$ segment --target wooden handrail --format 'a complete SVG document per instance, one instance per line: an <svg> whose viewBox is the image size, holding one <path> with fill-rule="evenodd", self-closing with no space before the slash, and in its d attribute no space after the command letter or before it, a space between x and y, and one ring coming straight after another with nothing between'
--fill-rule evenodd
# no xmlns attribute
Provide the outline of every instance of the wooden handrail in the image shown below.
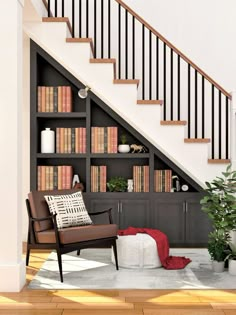
<svg viewBox="0 0 236 315"><path fill-rule="evenodd" d="M231 94L228 92L215 81L193 62L178 49L172 44L149 24L135 12L127 5L121 0L114 0L118 3L125 9L141 23L155 35L165 43L170 48L184 60L189 64L196 70L206 79L212 84L226 96L230 99L231 99Z"/></svg>

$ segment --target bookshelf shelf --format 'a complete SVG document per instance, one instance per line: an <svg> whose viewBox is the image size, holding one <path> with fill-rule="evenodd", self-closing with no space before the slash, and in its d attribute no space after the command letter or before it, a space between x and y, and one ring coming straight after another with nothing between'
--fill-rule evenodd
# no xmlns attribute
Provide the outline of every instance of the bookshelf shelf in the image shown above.
<svg viewBox="0 0 236 315"><path fill-rule="evenodd" d="M200 209L199 201L202 197L202 188L188 175L117 114L91 91L86 99L80 99L77 91L85 86L72 75L35 43L31 40L31 81L30 144L31 163L30 176L30 187L32 191L40 187L48 187L46 179L49 173L51 177L49 186L54 188L66 178L67 185L72 182L73 175L77 173L85 188L84 193L85 202L90 211L99 211L112 207L114 222L118 224L121 229L131 226L155 228L160 229L168 235L171 246L206 246L210 226L208 221ZM70 86L72 102L71 106L72 112L38 112L38 96L39 86L51 87ZM171 170L171 174L177 176L181 185L187 184L189 188L188 192L155 192L155 187L160 187L154 182L159 180L155 175L157 170ZM86 152L84 153L40 153L40 132L46 128L50 128L55 131L55 135L60 135L54 140L67 139L65 142L55 141L57 152ZM109 192L106 183L115 176L120 176L126 179L136 179L136 187L141 187L140 192ZM117 147L123 134L125 134L128 144L142 145L147 149L147 153L117 153ZM106 179L98 184L92 176L96 176L100 179ZM91 192L97 189L97 185L106 192ZM82 144L82 150L75 150L75 145ZM86 133L75 133L76 129L84 129ZM105 151L113 153L92 153ZM104 138L100 139L102 133Z"/></svg>

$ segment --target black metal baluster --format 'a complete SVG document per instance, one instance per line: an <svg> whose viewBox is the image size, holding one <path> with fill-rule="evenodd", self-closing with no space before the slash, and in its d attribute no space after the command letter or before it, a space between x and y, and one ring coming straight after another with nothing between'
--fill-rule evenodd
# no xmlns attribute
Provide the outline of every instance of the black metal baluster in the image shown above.
<svg viewBox="0 0 236 315"><path fill-rule="evenodd" d="M142 28L142 98L144 101L145 97L145 27L143 23Z"/></svg>
<svg viewBox="0 0 236 315"><path fill-rule="evenodd" d="M177 74L177 120L180 120L180 55L178 55L178 59Z"/></svg>
<svg viewBox="0 0 236 315"><path fill-rule="evenodd" d="M132 63L133 61L132 66L132 78L135 79L135 18L133 15L132 22Z"/></svg>
<svg viewBox="0 0 236 315"><path fill-rule="evenodd" d="M171 49L170 60L170 115L171 113L170 118L172 121L173 119L173 49Z"/></svg>
<svg viewBox="0 0 236 315"><path fill-rule="evenodd" d="M163 59L164 57L163 64L163 99L164 105L163 103L164 107L164 120L166 120L166 43L164 43L163 50Z"/></svg>
<svg viewBox="0 0 236 315"><path fill-rule="evenodd" d="M152 33L150 29L149 34L149 98L151 101L152 97Z"/></svg>
<svg viewBox="0 0 236 315"><path fill-rule="evenodd" d="M205 80L203 75L202 77L202 138L206 137L205 136Z"/></svg>
<svg viewBox="0 0 236 315"><path fill-rule="evenodd" d="M226 132L226 154L225 158L228 159L229 157L229 102L228 102L229 100L227 96L226 97L226 110L225 108L226 114L226 126L225 124Z"/></svg>
<svg viewBox="0 0 236 315"><path fill-rule="evenodd" d="M218 144L219 146L218 150L219 152L219 159L221 159L221 149L222 151L221 146L222 148L221 144L222 130L221 115L222 106L221 99L221 92L219 89L219 106L218 121L219 126L218 127L219 132L218 136L219 140L218 138L219 142Z"/></svg>
<svg viewBox="0 0 236 315"><path fill-rule="evenodd" d="M74 13L75 9L75 5L74 0L72 0L72 36L74 39L75 33L75 11Z"/></svg>
<svg viewBox="0 0 236 315"><path fill-rule="evenodd" d="M64 0L62 0L62 17L64 17L64 6L65 8L64 4Z"/></svg>
<svg viewBox="0 0 236 315"><path fill-rule="evenodd" d="M198 138L198 73L196 69L195 70L195 138Z"/></svg>
<svg viewBox="0 0 236 315"><path fill-rule="evenodd" d="M214 159L214 141L215 143L214 136L214 127L215 129L214 120L214 115L215 117L214 110L214 86L212 83L212 123L211 138L212 147L211 150L211 156L212 154L211 158Z"/></svg>
<svg viewBox="0 0 236 315"><path fill-rule="evenodd" d="M79 38L83 37L82 36L82 11L81 0L79 0Z"/></svg>
<svg viewBox="0 0 236 315"><path fill-rule="evenodd" d="M101 57L103 60L103 40L104 24L104 16L103 18L104 12L104 4L103 0L101 0Z"/></svg>
<svg viewBox="0 0 236 315"><path fill-rule="evenodd" d="M51 9L51 4L50 0L48 0L48 17L52 16L51 15L50 13Z"/></svg>
<svg viewBox="0 0 236 315"><path fill-rule="evenodd" d="M97 39L96 41L97 33L96 25L97 23L97 18L96 13L97 15L96 10L96 0L94 0L94 58L96 58L97 54L97 49L96 45Z"/></svg>
<svg viewBox="0 0 236 315"><path fill-rule="evenodd" d="M156 37L156 98L158 101L159 97L159 39L160 38Z"/></svg>
<svg viewBox="0 0 236 315"><path fill-rule="evenodd" d="M88 0L86 0L86 38L90 37L89 36L89 11Z"/></svg>
<svg viewBox="0 0 236 315"><path fill-rule="evenodd" d="M188 138L191 138L191 66L192 65L188 64Z"/></svg>
<svg viewBox="0 0 236 315"><path fill-rule="evenodd" d="M129 11L125 10L125 78L128 79L128 12Z"/></svg>
<svg viewBox="0 0 236 315"><path fill-rule="evenodd" d="M57 17L57 0L55 0L55 17Z"/></svg>
<svg viewBox="0 0 236 315"><path fill-rule="evenodd" d="M121 75L121 6L119 3L118 8L118 79L120 79Z"/></svg>
<svg viewBox="0 0 236 315"><path fill-rule="evenodd" d="M110 58L111 54L111 13L110 0L108 0L108 58Z"/></svg>

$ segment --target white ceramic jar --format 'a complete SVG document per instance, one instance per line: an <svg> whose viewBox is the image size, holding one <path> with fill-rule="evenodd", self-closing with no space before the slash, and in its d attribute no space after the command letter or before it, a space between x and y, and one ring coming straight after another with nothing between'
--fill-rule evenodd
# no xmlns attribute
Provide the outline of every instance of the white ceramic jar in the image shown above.
<svg viewBox="0 0 236 315"><path fill-rule="evenodd" d="M45 130L41 131L41 153L55 153L55 132L49 128L45 128Z"/></svg>

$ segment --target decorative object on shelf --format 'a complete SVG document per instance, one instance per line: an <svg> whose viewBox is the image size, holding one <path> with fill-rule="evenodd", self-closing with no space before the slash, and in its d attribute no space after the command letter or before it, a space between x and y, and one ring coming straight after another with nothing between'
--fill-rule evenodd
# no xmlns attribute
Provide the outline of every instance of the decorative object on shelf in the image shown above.
<svg viewBox="0 0 236 315"><path fill-rule="evenodd" d="M130 147L131 151L132 149L131 153L143 153L148 152L147 148L144 146L143 145L131 144Z"/></svg>
<svg viewBox="0 0 236 315"><path fill-rule="evenodd" d="M230 241L229 245L229 249L228 249L225 251L227 255L225 259L226 260L224 261L229 260L228 268L229 274L234 275L235 277L236 273L236 246L232 243Z"/></svg>
<svg viewBox="0 0 236 315"><path fill-rule="evenodd" d="M116 176L114 177L113 177L108 181L107 186L110 192L123 192L127 191L127 181L124 177Z"/></svg>
<svg viewBox="0 0 236 315"><path fill-rule="evenodd" d="M172 176L172 180L175 180L173 184L174 191L179 192L180 190L180 181L178 176L177 175L173 175L175 176Z"/></svg>
<svg viewBox="0 0 236 315"><path fill-rule="evenodd" d="M130 145L128 144L127 143L127 138L126 134L123 133L120 138L121 144L118 145L118 152L123 153L129 153L130 149Z"/></svg>
<svg viewBox="0 0 236 315"><path fill-rule="evenodd" d="M41 153L55 153L55 132L49 128L45 128L45 130L42 130L41 133Z"/></svg>
<svg viewBox="0 0 236 315"><path fill-rule="evenodd" d="M79 176L80 175L76 174L73 176L72 187L72 188L77 189L81 191L84 191L84 187L83 183L80 182Z"/></svg>
<svg viewBox="0 0 236 315"><path fill-rule="evenodd" d="M80 89L78 92L78 96L83 99L85 99L88 95L88 91L92 89L91 88L87 86L83 89Z"/></svg>
<svg viewBox="0 0 236 315"><path fill-rule="evenodd" d="M128 179L127 182L127 191L129 192L133 192L133 179Z"/></svg>
<svg viewBox="0 0 236 315"><path fill-rule="evenodd" d="M187 184L183 184L181 187L181 190L185 192L189 190L189 186Z"/></svg>

